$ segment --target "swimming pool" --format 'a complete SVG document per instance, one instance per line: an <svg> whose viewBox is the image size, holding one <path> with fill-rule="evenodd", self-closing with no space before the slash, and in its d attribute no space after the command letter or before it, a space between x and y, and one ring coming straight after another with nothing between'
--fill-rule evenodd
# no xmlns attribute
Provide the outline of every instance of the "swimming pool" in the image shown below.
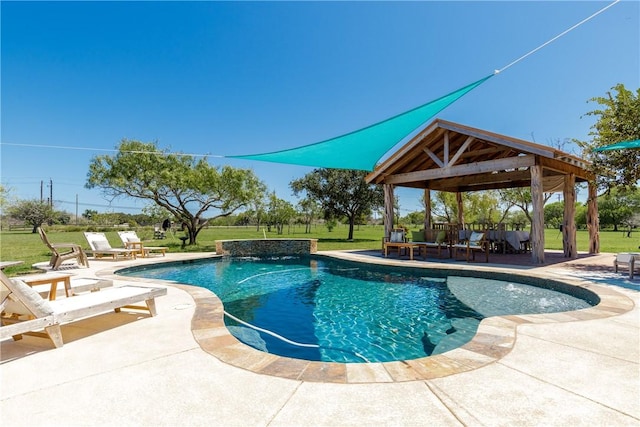
<svg viewBox="0 0 640 427"><path fill-rule="evenodd" d="M395 360L409 360L442 353L465 344L475 335L479 322L485 317L510 314L545 313L576 310L597 304L586 294L580 298L537 286L492 278L462 277L463 271L451 274L441 270L396 268L329 259L322 257L283 257L266 259L250 258L224 258L191 264L175 264L159 267L134 268L118 272L127 275L168 280L205 287L220 297L228 314L225 319L228 330L245 344L269 353L301 359L337 362L383 362ZM557 288L563 286L546 281L538 283L531 279L532 284Z"/></svg>

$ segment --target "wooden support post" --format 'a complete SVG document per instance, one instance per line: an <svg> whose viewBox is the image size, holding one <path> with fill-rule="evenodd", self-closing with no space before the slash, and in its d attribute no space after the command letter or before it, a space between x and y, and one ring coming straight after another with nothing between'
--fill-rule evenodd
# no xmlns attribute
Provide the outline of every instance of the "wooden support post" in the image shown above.
<svg viewBox="0 0 640 427"><path fill-rule="evenodd" d="M569 173L564 176L564 184L563 191L564 203L563 226L563 245L564 257L573 259L577 258L576 236L575 213L575 174Z"/></svg>
<svg viewBox="0 0 640 427"><path fill-rule="evenodd" d="M544 214L543 181L542 166L537 164L530 167L531 179L531 185L532 207L533 215L530 239L532 252L532 264L544 264Z"/></svg>
<svg viewBox="0 0 640 427"><path fill-rule="evenodd" d="M463 206L462 193L458 192L456 194L457 208L458 224L461 230L464 228L464 211Z"/></svg>
<svg viewBox="0 0 640 427"><path fill-rule="evenodd" d="M427 230L431 229L431 204L430 189L425 189L424 192L424 204L425 208L424 225L424 229Z"/></svg>
<svg viewBox="0 0 640 427"><path fill-rule="evenodd" d="M393 185L389 184L383 184L384 200L384 219L383 217L384 225L384 236L386 237L390 236L391 231L394 226L394 189Z"/></svg>
<svg viewBox="0 0 640 427"><path fill-rule="evenodd" d="M595 254L600 253L599 238L599 220L597 196L597 188L595 182L589 181L588 185L587 216L586 220L589 233L589 254Z"/></svg>

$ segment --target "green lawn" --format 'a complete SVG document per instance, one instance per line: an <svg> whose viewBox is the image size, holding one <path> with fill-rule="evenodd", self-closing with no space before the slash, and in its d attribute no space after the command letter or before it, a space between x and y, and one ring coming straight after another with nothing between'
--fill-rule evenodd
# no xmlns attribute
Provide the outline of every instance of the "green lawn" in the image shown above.
<svg viewBox="0 0 640 427"><path fill-rule="evenodd" d="M251 226L247 227L217 227L205 229L198 235L198 244L181 249L181 242L178 238L183 233L169 234L164 240L152 240L153 232L152 228L137 228L137 233L143 240L153 241L153 245L169 246L169 252L215 252L215 241L222 239L260 239L265 237L272 238L318 238L318 250L357 249L376 249L381 247L382 226L360 226L355 228L353 241L347 241L348 228L344 225L340 225L330 232L323 226L313 227L311 234L305 234L303 226L292 227L289 231L286 227L283 235L278 235L274 232L269 233ZM48 248L41 242L38 234L33 234L29 231L1 231L0 236L0 260L20 260L25 263L21 266L9 268L5 271L10 275L20 274L31 270L30 266L35 263L48 260L49 256ZM640 245L640 231L635 231L629 239L623 231L614 232L605 230L600 233L601 252L610 252L614 253L637 250ZM56 230L48 230L49 240L53 243L77 243L88 249L88 245L81 231L60 231ZM562 236L557 229L546 229L545 234L545 249L562 249ZM578 229L577 236L578 251L586 251L588 247L588 231ZM122 245L116 231L105 232L113 247L121 247Z"/></svg>

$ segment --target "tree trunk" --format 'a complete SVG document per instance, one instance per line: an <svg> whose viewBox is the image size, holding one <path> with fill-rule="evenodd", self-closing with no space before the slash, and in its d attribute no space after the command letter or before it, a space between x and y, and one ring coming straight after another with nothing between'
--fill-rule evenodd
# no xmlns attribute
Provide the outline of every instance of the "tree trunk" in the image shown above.
<svg viewBox="0 0 640 427"><path fill-rule="evenodd" d="M349 215L349 227L348 240L353 240L353 235L355 220L355 215L351 215L350 217Z"/></svg>
<svg viewBox="0 0 640 427"><path fill-rule="evenodd" d="M189 245L195 245L196 243L196 238L198 233L197 229L190 227L188 227Z"/></svg>

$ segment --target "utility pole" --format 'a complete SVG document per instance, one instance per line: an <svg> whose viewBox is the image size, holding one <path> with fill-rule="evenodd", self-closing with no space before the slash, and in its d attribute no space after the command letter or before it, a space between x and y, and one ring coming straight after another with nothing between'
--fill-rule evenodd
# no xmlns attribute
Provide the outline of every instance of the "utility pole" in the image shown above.
<svg viewBox="0 0 640 427"><path fill-rule="evenodd" d="M50 207L53 208L53 185L51 177L50 180Z"/></svg>

